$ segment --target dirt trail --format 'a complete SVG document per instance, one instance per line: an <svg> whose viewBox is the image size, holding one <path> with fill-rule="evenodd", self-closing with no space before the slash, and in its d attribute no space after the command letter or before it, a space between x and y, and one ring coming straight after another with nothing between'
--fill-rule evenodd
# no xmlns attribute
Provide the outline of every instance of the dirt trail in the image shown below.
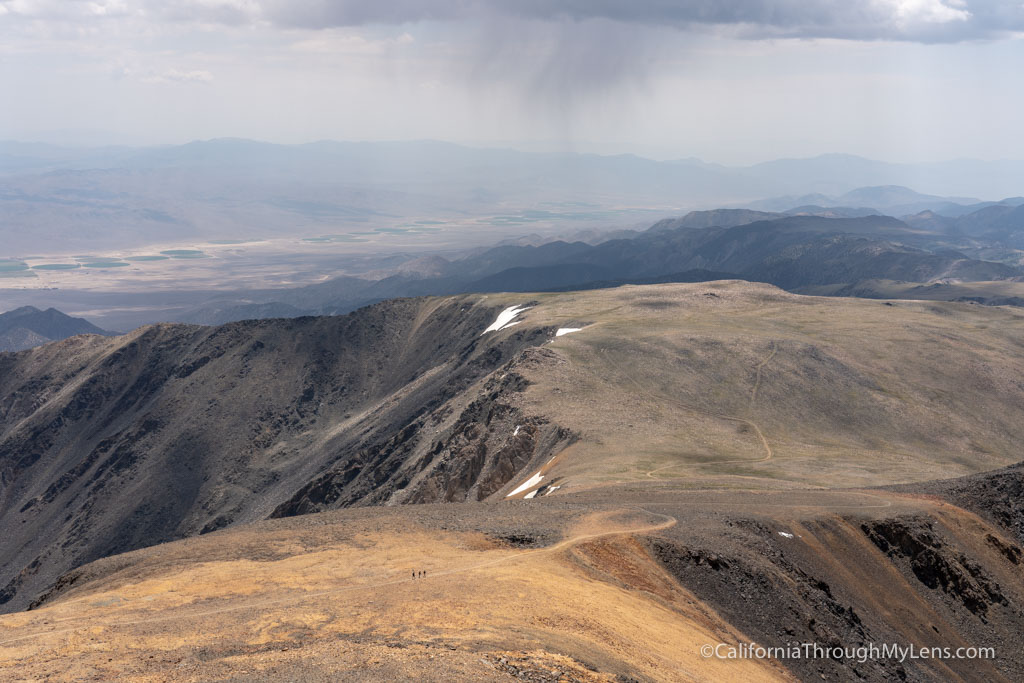
<svg viewBox="0 0 1024 683"><path fill-rule="evenodd" d="M273 599L241 602L221 607L198 611L183 609L179 613L135 619L120 619L116 626L128 626L145 625L184 619L192 619L243 610L257 609L300 602L319 597L363 590L369 590L409 583L426 581L432 578L469 572L538 555L554 553L585 541L615 536L651 533L672 527L677 523L677 518L638 508L630 508L663 519L658 524L577 535L547 547L522 552L471 565L445 570L434 571L419 580L404 575L400 578L373 583L354 585ZM1 646L41 636L69 633L92 627L88 622L67 628L41 631L0 641ZM49 623L58 623L88 619L81 617L70 617L63 619L54 619Z"/></svg>
<svg viewBox="0 0 1024 683"><path fill-rule="evenodd" d="M694 413L714 418L743 424L754 430L765 452L764 457L757 459L744 459L721 461L717 461L708 464L718 465L740 463L750 464L764 462L770 460L775 456L767 439L758 425L749 419L712 412L677 400L670 397L657 395L642 384L609 357L606 351L602 350L602 354L608 364L618 373L640 389L642 393L659 402L666 402ZM664 466L648 472L647 476L649 477L656 472L689 464L690 463L679 463Z"/></svg>
<svg viewBox="0 0 1024 683"><path fill-rule="evenodd" d="M758 392L762 379L762 372L764 367L773 359L777 352L777 347L773 339L770 343L771 351L756 367L756 376L751 395L751 403L756 402Z"/></svg>

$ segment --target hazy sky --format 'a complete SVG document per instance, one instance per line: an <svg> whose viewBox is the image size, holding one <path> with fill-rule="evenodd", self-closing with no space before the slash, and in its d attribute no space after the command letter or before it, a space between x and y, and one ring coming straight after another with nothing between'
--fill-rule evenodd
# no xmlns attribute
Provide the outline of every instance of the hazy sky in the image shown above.
<svg viewBox="0 0 1024 683"><path fill-rule="evenodd" d="M435 139L607 152L629 151L660 158L695 156L728 164L839 151L899 162L963 157L1024 158L1020 119L1024 110L1024 0L29 0L0 0L0 139L44 139L81 142L165 143L228 136L287 142L323 139Z"/></svg>

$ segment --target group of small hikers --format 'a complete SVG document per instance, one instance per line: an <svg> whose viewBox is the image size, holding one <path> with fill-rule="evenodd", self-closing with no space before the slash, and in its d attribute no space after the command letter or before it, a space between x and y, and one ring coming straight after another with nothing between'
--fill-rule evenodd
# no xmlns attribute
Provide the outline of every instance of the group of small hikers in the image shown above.
<svg viewBox="0 0 1024 683"><path fill-rule="evenodd" d="M425 570L421 570L419 571L413 571L412 574L412 578L415 579L419 577L423 577L427 574Z"/></svg>

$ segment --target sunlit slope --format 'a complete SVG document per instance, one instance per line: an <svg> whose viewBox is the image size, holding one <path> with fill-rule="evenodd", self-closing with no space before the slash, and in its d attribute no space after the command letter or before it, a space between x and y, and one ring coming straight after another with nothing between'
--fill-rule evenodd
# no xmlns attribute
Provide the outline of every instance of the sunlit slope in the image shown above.
<svg viewBox="0 0 1024 683"><path fill-rule="evenodd" d="M792 295L767 285L733 282L617 288L612 290L508 298L509 305L533 301L535 305L520 315L522 329L535 324L583 329L553 339L546 360L519 369L533 383L525 393L526 408L580 434L580 440L546 468L542 485L573 487L634 480L675 479L687 487L861 486L929 479L987 470L1020 460L1024 423L1024 311L1013 307L980 307L966 304L821 298Z"/></svg>
<svg viewBox="0 0 1024 683"><path fill-rule="evenodd" d="M747 639L693 597L631 537L672 527L674 517L642 511L590 512L581 507L544 506L543 514L514 506L465 505L348 511L276 521L108 558L69 575L63 592L38 611L0 616L0 675L73 680L90 677L131 681L260 680L509 680L510 667L533 674L528 680L606 682L621 680L793 680L776 663L704 660L694 654L707 642L740 643ZM514 547L505 538L521 543L540 547Z"/></svg>
<svg viewBox="0 0 1024 683"><path fill-rule="evenodd" d="M1011 532L943 501L941 484L930 497L881 491L675 491L668 482L649 481L523 501L358 508L263 522L103 559L66 574L36 610L0 616L0 679L167 681L364 681L368 680L601 682L624 681L897 680L1021 680L1019 636L1024 619L1020 548ZM703 646L754 642L778 648L795 642L824 644L913 643L920 647L994 647L996 660L718 659L704 656ZM1013 472L1002 471L984 479L987 489Z"/></svg>

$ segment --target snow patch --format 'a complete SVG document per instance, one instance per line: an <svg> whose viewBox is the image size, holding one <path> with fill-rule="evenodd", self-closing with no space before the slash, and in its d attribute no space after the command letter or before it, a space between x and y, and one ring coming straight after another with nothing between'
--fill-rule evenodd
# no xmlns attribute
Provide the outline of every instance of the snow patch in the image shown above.
<svg viewBox="0 0 1024 683"><path fill-rule="evenodd" d="M779 534L779 535L790 539L794 538L794 534L781 531L777 533Z"/></svg>
<svg viewBox="0 0 1024 683"><path fill-rule="evenodd" d="M568 334L580 331L583 328L560 328L556 331L555 336L558 337Z"/></svg>
<svg viewBox="0 0 1024 683"><path fill-rule="evenodd" d="M536 485L543 479L543 475L538 472L505 497L511 497Z"/></svg>
<svg viewBox="0 0 1024 683"><path fill-rule="evenodd" d="M540 489L532 491L524 496L524 499L530 499L534 498L539 490Z"/></svg>
<svg viewBox="0 0 1024 683"><path fill-rule="evenodd" d="M512 437L517 436L520 431L521 428L520 425L516 425Z"/></svg>
<svg viewBox="0 0 1024 683"><path fill-rule="evenodd" d="M516 316L531 307L525 306L523 307L513 306L504 310L498 315L496 319L482 334L493 331L499 331L506 328L523 321L512 322Z"/></svg>
<svg viewBox="0 0 1024 683"><path fill-rule="evenodd" d="M561 488L561 485L557 485L555 486L549 487L549 488L545 494L545 496L549 495L560 488Z"/></svg>

